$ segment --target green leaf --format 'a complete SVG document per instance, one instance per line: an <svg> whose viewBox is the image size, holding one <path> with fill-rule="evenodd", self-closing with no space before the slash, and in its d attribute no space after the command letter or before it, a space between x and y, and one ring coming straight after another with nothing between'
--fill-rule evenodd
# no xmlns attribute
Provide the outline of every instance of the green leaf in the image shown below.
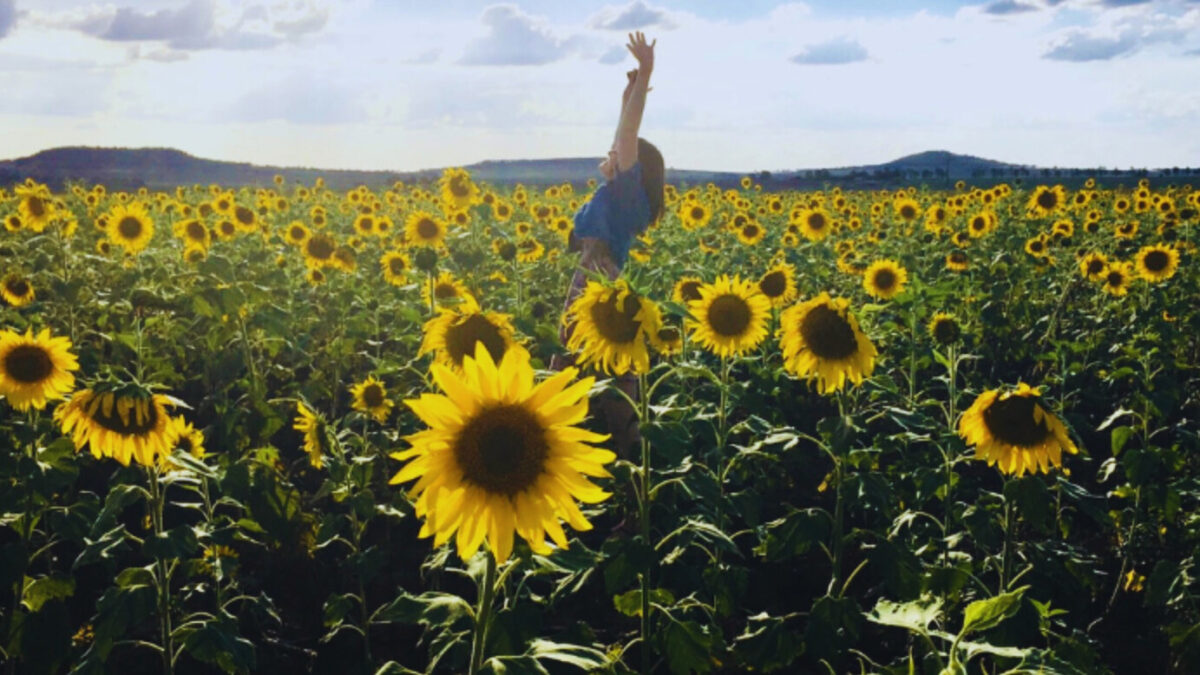
<svg viewBox="0 0 1200 675"><path fill-rule="evenodd" d="M595 669L604 667L609 664L609 660L604 653L594 648L539 639L534 639L531 644L527 654L540 661L547 660L572 665L589 672Z"/></svg>
<svg viewBox="0 0 1200 675"><path fill-rule="evenodd" d="M392 622L427 625L450 625L463 618L473 616L473 610L467 602L458 596L430 591L417 596L403 593L391 602L377 609L372 617L372 623L387 623Z"/></svg>
<svg viewBox="0 0 1200 675"><path fill-rule="evenodd" d="M867 620L879 624L903 628L915 633L924 634L929 630L930 625L937 621L942 609L942 600L927 594L916 600L900 603L894 602L884 599L880 599L873 610L866 615Z"/></svg>
<svg viewBox="0 0 1200 675"><path fill-rule="evenodd" d="M1132 410L1124 408L1118 408L1096 428L1097 431L1103 431L1114 423L1121 417L1126 415L1133 414Z"/></svg>
<svg viewBox="0 0 1200 675"><path fill-rule="evenodd" d="M1133 427L1124 425L1113 428L1111 435L1111 449L1114 457L1118 456L1134 433Z"/></svg>
<svg viewBox="0 0 1200 675"><path fill-rule="evenodd" d="M629 617L641 616L641 589L636 589L613 597L613 602L616 610ZM674 595L665 589L658 588L649 590L649 602L668 606L674 604L675 600Z"/></svg>
<svg viewBox="0 0 1200 675"><path fill-rule="evenodd" d="M184 525L180 525L165 532L146 539L143 548L146 555L159 559L185 559L189 557L199 549L197 537L192 527Z"/></svg>
<svg viewBox="0 0 1200 675"><path fill-rule="evenodd" d="M670 620L665 629L660 633L661 651L665 653L668 665L672 673L695 673L710 672L716 664L712 656L719 646L719 637L711 632L711 627L701 625L693 621L679 621L668 615Z"/></svg>
<svg viewBox="0 0 1200 675"><path fill-rule="evenodd" d="M821 509L812 508L801 510L796 510L784 517L766 524L760 543L753 551L771 563L794 556L802 555L820 543L828 540L831 519L828 513Z"/></svg>
<svg viewBox="0 0 1200 675"><path fill-rule="evenodd" d="M25 576L21 602L33 612L38 612L47 601L54 599L63 599L73 596L75 589L75 579L67 577L48 576L35 579Z"/></svg>
<svg viewBox="0 0 1200 675"><path fill-rule="evenodd" d="M1029 586L1023 586L1018 589L989 598L972 602L965 608L963 624L959 634L963 636L976 632L988 630L998 625L1015 614L1019 610L1021 598Z"/></svg>
<svg viewBox="0 0 1200 675"><path fill-rule="evenodd" d="M743 663L756 671L771 672L788 668L803 651L800 637L787 630L783 618L769 616L765 612L757 615L749 617L746 629L734 642L735 652Z"/></svg>

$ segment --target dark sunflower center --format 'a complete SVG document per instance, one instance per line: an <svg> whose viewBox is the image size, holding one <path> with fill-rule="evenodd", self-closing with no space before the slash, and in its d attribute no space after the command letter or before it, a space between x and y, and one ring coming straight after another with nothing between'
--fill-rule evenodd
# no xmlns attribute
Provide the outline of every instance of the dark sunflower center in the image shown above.
<svg viewBox="0 0 1200 675"><path fill-rule="evenodd" d="M36 196L30 196L27 200L27 207L31 215L35 218L39 218L46 214L46 208L43 200Z"/></svg>
<svg viewBox="0 0 1200 675"><path fill-rule="evenodd" d="M519 405L500 405L482 410L464 425L453 444L454 455L466 481L491 493L512 497L532 486L543 472L550 448L545 436L545 429L533 413Z"/></svg>
<svg viewBox="0 0 1200 675"><path fill-rule="evenodd" d="M996 401L984 411L983 418L990 434L998 440L1019 447L1032 447L1046 439L1050 432L1044 421L1035 422L1034 413L1037 403L1032 397L1022 396L1016 396Z"/></svg>
<svg viewBox="0 0 1200 675"><path fill-rule="evenodd" d="M482 343L494 361L499 363L506 350L506 343L498 327L481 314L472 314L464 320L450 326L445 332L445 343L447 351L455 363L461 366L465 357L474 357L477 343Z"/></svg>
<svg viewBox="0 0 1200 675"><path fill-rule="evenodd" d="M291 239L298 241L304 238L304 230L299 227L292 227L289 231L289 235Z"/></svg>
<svg viewBox="0 0 1200 675"><path fill-rule="evenodd" d="M210 216L214 210L211 204L205 203L199 204L198 211L202 217L206 217Z"/></svg>
<svg viewBox="0 0 1200 675"><path fill-rule="evenodd" d="M232 236L235 232L235 226L231 221L225 220L220 223L219 226L221 233L225 236Z"/></svg>
<svg viewBox="0 0 1200 675"><path fill-rule="evenodd" d="M618 308L620 293L613 291L605 301L594 303L590 309L590 317L598 332L607 342L619 344L627 344L635 340L641 328L641 322L635 318L641 309L640 299L631 294L626 296Z"/></svg>
<svg viewBox="0 0 1200 675"><path fill-rule="evenodd" d="M136 404L129 406L127 420L122 418L119 412L121 397L117 397L110 411L105 415L104 405L97 406L91 416L93 421L102 427L118 434L126 436L142 435L158 427L159 415L158 408L151 402L146 408L146 414L139 420Z"/></svg>
<svg viewBox="0 0 1200 675"><path fill-rule="evenodd" d="M1043 247L1043 243L1039 241L1033 241L1030 246L1032 251L1036 253L1042 251Z"/></svg>
<svg viewBox="0 0 1200 675"><path fill-rule="evenodd" d="M950 254L950 261L955 264L965 264L967 260L966 254L960 251L955 251Z"/></svg>
<svg viewBox="0 0 1200 675"><path fill-rule="evenodd" d="M6 281L6 289L12 294L19 297L25 296L30 291L30 285L26 280L17 278Z"/></svg>
<svg viewBox="0 0 1200 675"><path fill-rule="evenodd" d="M126 239L135 239L141 235L143 228L141 221L136 218L131 216L127 216L118 223L118 230L121 236Z"/></svg>
<svg viewBox="0 0 1200 675"><path fill-rule="evenodd" d="M1100 274L1103 270L1105 266L1104 261L1097 259L1093 259L1088 262L1087 269L1088 276L1092 276Z"/></svg>
<svg viewBox="0 0 1200 675"><path fill-rule="evenodd" d="M981 217L977 217L972 220L971 226L975 231L983 230L985 225L985 220Z"/></svg>
<svg viewBox="0 0 1200 675"><path fill-rule="evenodd" d="M708 309L707 322L711 329L718 334L725 337L734 337L742 335L750 325L751 319L751 310L746 301L738 295L726 294L715 298Z"/></svg>
<svg viewBox="0 0 1200 675"><path fill-rule="evenodd" d="M1118 287L1124 284L1124 275L1118 271L1110 271L1106 278L1107 285L1114 287Z"/></svg>
<svg viewBox="0 0 1200 675"><path fill-rule="evenodd" d="M758 235L759 229L756 225L752 224L748 224L743 227L743 232L746 238L753 239Z"/></svg>
<svg viewBox="0 0 1200 675"><path fill-rule="evenodd" d="M858 348L856 336L852 326L841 314L827 305L818 305L806 313L799 326L800 333L810 351L820 358L830 360L841 360L854 354Z"/></svg>
<svg viewBox="0 0 1200 675"><path fill-rule="evenodd" d="M359 229L364 232L370 232L374 227L374 223L373 219L369 218L362 218L359 222Z"/></svg>
<svg viewBox="0 0 1200 675"><path fill-rule="evenodd" d="M407 268L403 259L398 257L389 259L388 263L389 271L394 275L398 275L404 273Z"/></svg>
<svg viewBox="0 0 1200 675"><path fill-rule="evenodd" d="M698 220L702 219L705 213L702 207L693 207L691 210L691 216L693 220Z"/></svg>
<svg viewBox="0 0 1200 675"><path fill-rule="evenodd" d="M367 408L373 409L383 405L385 397L382 388L378 385L372 383L363 389L362 393L363 401Z"/></svg>
<svg viewBox="0 0 1200 675"><path fill-rule="evenodd" d="M877 289L885 291L894 287L896 283L896 274L890 269L880 269L875 272L873 279L873 284Z"/></svg>
<svg viewBox="0 0 1200 675"><path fill-rule="evenodd" d="M657 335L658 339L662 342L670 344L680 341L683 338L680 332L677 328L670 326L659 329Z"/></svg>
<svg viewBox="0 0 1200 675"><path fill-rule="evenodd" d="M1154 250L1145 255L1143 262L1145 268L1151 272L1160 272L1164 270L1168 267L1170 258L1166 252L1159 250Z"/></svg>
<svg viewBox="0 0 1200 675"><path fill-rule="evenodd" d="M1037 204L1044 209L1051 209L1057 204L1057 197L1054 192L1046 190L1040 193L1037 198Z"/></svg>
<svg viewBox="0 0 1200 675"><path fill-rule="evenodd" d="M786 292L787 286L787 279L784 272L776 270L768 273L760 280L759 287L763 294L772 299L782 296Z"/></svg>
<svg viewBox="0 0 1200 675"><path fill-rule="evenodd" d="M456 288L453 284L445 283L439 283L435 285L434 294L435 298L441 300L458 297L458 292Z"/></svg>
<svg viewBox="0 0 1200 675"><path fill-rule="evenodd" d="M461 179L455 179L450 182L450 191L455 197L462 198L468 196L470 193L469 186Z"/></svg>
<svg viewBox="0 0 1200 675"><path fill-rule="evenodd" d="M53 363L48 353L41 347L34 345L20 345L9 352L4 361L4 370L7 375L18 382L29 384L43 382L53 371Z"/></svg>
<svg viewBox="0 0 1200 675"><path fill-rule="evenodd" d="M321 236L316 236L309 239L306 245L306 250L309 256L319 260L325 260L330 258L335 252L335 246L327 237Z"/></svg>
<svg viewBox="0 0 1200 675"><path fill-rule="evenodd" d="M423 239L433 239L437 237L439 233L439 229L437 225L433 220L426 218L419 220L416 229L418 236Z"/></svg>
<svg viewBox="0 0 1200 675"><path fill-rule="evenodd" d="M680 296L686 303L694 300L698 300L702 297L699 291L700 285L698 281L690 280L682 283L680 287Z"/></svg>
<svg viewBox="0 0 1200 675"><path fill-rule="evenodd" d="M192 454L194 449L194 445L190 436L185 435L178 438L176 442L176 448L186 454Z"/></svg>
<svg viewBox="0 0 1200 675"><path fill-rule="evenodd" d="M207 231L204 226L204 225L197 221L189 221L186 229L188 238L194 241L204 241L207 235Z"/></svg>
<svg viewBox="0 0 1200 675"><path fill-rule="evenodd" d="M901 216L906 219L910 219L916 216L916 210L910 205L906 205L901 208Z"/></svg>
<svg viewBox="0 0 1200 675"><path fill-rule="evenodd" d="M820 230L824 228L826 224L826 220L823 214L819 213L814 213L809 215L807 222L810 229L816 230Z"/></svg>
<svg viewBox="0 0 1200 675"><path fill-rule="evenodd" d="M245 226L253 224L255 219L254 212L243 206L238 206L235 210L234 215L235 219L241 224Z"/></svg>
<svg viewBox="0 0 1200 675"><path fill-rule="evenodd" d="M960 329L958 323L952 319L943 318L936 322L933 329L933 335L936 341L943 344L948 344L957 340L960 334Z"/></svg>

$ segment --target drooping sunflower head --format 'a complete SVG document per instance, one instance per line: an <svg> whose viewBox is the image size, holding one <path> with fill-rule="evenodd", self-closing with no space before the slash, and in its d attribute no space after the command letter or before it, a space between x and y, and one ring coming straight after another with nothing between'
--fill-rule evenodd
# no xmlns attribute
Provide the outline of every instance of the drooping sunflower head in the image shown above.
<svg viewBox="0 0 1200 675"><path fill-rule="evenodd" d="M650 342L655 351L665 356L681 353L683 346L683 332L676 326L664 324L656 331L648 335Z"/></svg>
<svg viewBox="0 0 1200 675"><path fill-rule="evenodd" d="M771 267L758 281L758 289L771 303L775 307L780 307L790 302L796 297L797 291L795 283L795 272L793 266L785 262L780 261Z"/></svg>
<svg viewBox="0 0 1200 675"><path fill-rule="evenodd" d="M627 372L644 373L649 371L649 355L646 344L647 336L661 326L661 315L656 304L631 290L624 281L618 281L613 287L590 280L583 292L569 307L562 320L571 327L567 348L578 353L578 362L585 367L595 367L607 373L621 375Z"/></svg>
<svg viewBox="0 0 1200 675"><path fill-rule="evenodd" d="M21 274L10 272L0 280L0 295L6 303L14 307L22 307L32 303L35 298L35 290L29 279Z"/></svg>
<svg viewBox="0 0 1200 675"><path fill-rule="evenodd" d="M436 316L425 323L424 334L419 354L434 353L438 363L460 372L465 360L474 356L477 345L483 345L494 360L501 360L506 351L516 343L510 315L482 311L476 306L467 306L461 310L443 309Z"/></svg>
<svg viewBox="0 0 1200 675"><path fill-rule="evenodd" d="M326 423L323 416L301 401L297 401L296 407L297 415L294 421L293 428L302 433L302 443L310 464L314 468L319 469L323 468L325 447L327 443L326 432Z"/></svg>
<svg viewBox="0 0 1200 675"><path fill-rule="evenodd" d="M54 417L60 423L63 434L72 436L77 452L87 445L95 458L110 457L126 466L132 460L146 467L154 467L164 454L169 454L173 439L169 429L170 417L165 408L174 404L173 400L163 394L154 394L137 387L126 386L100 390L85 389L74 392L69 401L55 409Z"/></svg>
<svg viewBox="0 0 1200 675"><path fill-rule="evenodd" d="M387 392L382 382L370 375L366 380L352 386L350 391L353 398L352 408L369 415L382 424L387 418L394 404L387 396Z"/></svg>
<svg viewBox="0 0 1200 675"><path fill-rule="evenodd" d="M979 395L959 421L958 434L970 445L976 445L976 457L999 469L1003 474L1020 476L1026 473L1049 472L1052 466L1062 468L1061 456L1063 451L1073 454L1078 450L1070 439L1062 422L1040 404L1040 391L1021 382L1014 391L988 390Z"/></svg>
<svg viewBox="0 0 1200 675"><path fill-rule="evenodd" d="M561 549L569 546L561 520L582 531L592 528L575 502L597 503L611 496L590 482L587 477L610 477L604 465L616 459L613 452L592 446L608 437L576 427L587 415L587 396L594 378L575 380L578 371L571 367L536 385L528 353L519 347L508 350L498 365L481 343L473 357L465 358L461 375L437 363L431 367L432 377L444 394L426 394L404 403L429 427L407 437L410 449L390 455L407 464L389 481L394 484L417 480L411 491L416 515L425 519L419 537L433 537L435 546L441 546L454 537L459 558L470 559L485 541L497 562L506 562L512 551L515 533L520 535L537 555L551 554L547 536Z"/></svg>
<svg viewBox="0 0 1200 675"><path fill-rule="evenodd" d="M961 326L954 315L943 312L937 312L930 320L928 324L928 332L935 342L942 345L949 345L955 343L960 339L962 332Z"/></svg>
<svg viewBox="0 0 1200 675"><path fill-rule="evenodd" d="M15 410L43 409L49 401L61 399L75 387L75 379L72 372L79 368L76 356L71 352L72 344L68 337L53 337L48 329L44 329L35 336L30 328L24 335L6 330L0 331L0 393Z"/></svg>
<svg viewBox="0 0 1200 675"><path fill-rule="evenodd" d="M676 282L673 289L672 298L677 303L684 304L701 298L699 291L704 282L698 277L693 275L685 275Z"/></svg>
<svg viewBox="0 0 1200 675"><path fill-rule="evenodd" d="M826 394L840 390L848 381L857 384L872 373L877 352L875 346L860 330L856 319L849 310L849 301L844 298L834 299L824 292L815 298L792 306L782 313L778 330L786 370L797 377L815 380L819 393Z"/></svg>
<svg viewBox="0 0 1200 675"><path fill-rule="evenodd" d="M1180 259L1179 252L1174 247L1161 244L1156 244L1144 247L1138 252L1136 259L1136 267L1140 276L1147 281L1154 283L1161 282L1171 278L1175 273L1179 265Z"/></svg>
<svg viewBox="0 0 1200 675"><path fill-rule="evenodd" d="M176 452L183 453L197 459L203 459L206 455L203 432L196 428L181 415L169 418L167 432L169 439L167 445L168 449L160 458L160 463L164 470L170 470L179 468L176 463L171 461L171 456Z"/></svg>
<svg viewBox="0 0 1200 675"><path fill-rule="evenodd" d="M889 259L882 259L874 262L867 268L863 275L863 286L868 294L878 299L892 299L903 290L908 278L907 270L897 262Z"/></svg>
<svg viewBox="0 0 1200 675"><path fill-rule="evenodd" d="M693 340L702 347L723 358L741 355L757 347L767 335L767 321L770 310L770 300L761 293L754 282L736 277L720 276L711 284L703 284L699 290L701 297L688 303L689 316L687 326Z"/></svg>
<svg viewBox="0 0 1200 675"><path fill-rule="evenodd" d="M945 260L945 265L946 269L957 272L964 271L969 267L969 260L965 251L961 250L955 250L946 255Z"/></svg>

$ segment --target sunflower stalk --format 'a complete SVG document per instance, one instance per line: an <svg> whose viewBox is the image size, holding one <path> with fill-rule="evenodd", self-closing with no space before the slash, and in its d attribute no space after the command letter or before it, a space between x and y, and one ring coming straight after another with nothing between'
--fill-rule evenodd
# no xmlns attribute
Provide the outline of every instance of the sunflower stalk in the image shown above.
<svg viewBox="0 0 1200 675"><path fill-rule="evenodd" d="M472 639L469 675L474 675L480 672L484 661L486 643L488 630L490 626L495 593L497 570L495 558L491 551L484 551L486 564L484 577L479 586L479 603L475 616L475 622Z"/></svg>
<svg viewBox="0 0 1200 675"><path fill-rule="evenodd" d="M641 648L641 671L644 675L649 673L651 659L649 614L650 616L650 580L654 565L653 556L647 556L646 565L640 576L640 630L642 643ZM641 456L639 518L643 543L650 547L650 443L644 434L640 434ZM640 394L638 405L639 421L642 426L648 422L650 414L646 372L638 372L638 386Z"/></svg>
<svg viewBox="0 0 1200 675"><path fill-rule="evenodd" d="M154 577L157 588L158 614L161 639L163 671L166 675L173 673L173 661L174 651L170 611L171 600L170 595L170 585L171 569L164 558L158 557L155 562L156 575ZM151 501L149 506L151 519L156 539L164 534L163 512L165 491L160 481L157 465L145 469L150 489Z"/></svg>

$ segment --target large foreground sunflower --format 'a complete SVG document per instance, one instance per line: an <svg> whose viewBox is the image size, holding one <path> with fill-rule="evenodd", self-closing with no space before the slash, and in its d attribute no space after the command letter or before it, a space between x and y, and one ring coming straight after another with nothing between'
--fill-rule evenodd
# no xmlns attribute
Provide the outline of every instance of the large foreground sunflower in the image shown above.
<svg viewBox="0 0 1200 675"><path fill-rule="evenodd" d="M797 377L815 379L818 391L824 395L841 389L848 379L856 385L872 373L877 352L874 345L860 330L856 319L848 310L849 302L846 298L833 299L824 291L820 296L793 306L782 313L778 333L780 337L785 369Z"/></svg>
<svg viewBox="0 0 1200 675"><path fill-rule="evenodd" d="M154 225L145 206L140 201L129 204L118 204L108 215L107 224L107 233L110 240L114 243L123 247L128 254L137 254L145 248L152 238L154 233Z"/></svg>
<svg viewBox="0 0 1200 675"><path fill-rule="evenodd" d="M79 368L76 356L70 352L72 344L68 337L52 337L48 328L34 336L30 328L24 335L5 330L0 332L0 392L16 410L43 409L48 401L61 399L75 387L75 378L71 372Z"/></svg>
<svg viewBox="0 0 1200 675"><path fill-rule="evenodd" d="M102 392L86 389L76 392L68 402L55 409L54 418L60 422L63 434L71 435L78 452L88 444L93 457L110 457L127 466L131 459L144 466L153 468L163 455L170 453L173 440L166 406L173 404L170 398L161 394L150 394L145 392L113 391Z"/></svg>
<svg viewBox="0 0 1200 675"><path fill-rule="evenodd" d="M649 371L648 335L659 330L661 323L660 311L654 303L632 291L624 281L619 281L613 286L589 281L583 292L570 306L564 316L564 322L573 327L566 348L578 353L578 361L581 366L597 368L607 373L621 375L627 372L644 373Z"/></svg>
<svg viewBox="0 0 1200 675"><path fill-rule="evenodd" d="M976 446L976 458L984 460L1006 474L1020 476L1026 473L1049 472L1051 466L1062 467L1061 455L1063 450L1074 455L1078 450L1068 436L1064 425L1057 417L1043 408L1038 401L1039 390L1020 382L1015 391L1002 393L995 389L981 393L960 419L958 433L969 444Z"/></svg>
<svg viewBox="0 0 1200 675"><path fill-rule="evenodd" d="M706 349L723 358L742 354L756 347L767 336L767 320L770 310L770 300L759 291L753 281L744 281L737 277L720 276L711 284L702 285L699 289L700 299L688 302L689 317L686 322L693 340Z"/></svg>
<svg viewBox="0 0 1200 675"><path fill-rule="evenodd" d="M486 347L493 360L501 360L504 354L514 343L514 329L509 315L483 311L476 306L468 305L464 310L442 309L437 316L428 320L424 326L424 335L419 352L420 356L433 351L438 362L456 370L461 370L464 359L474 356L477 343Z"/></svg>
<svg viewBox="0 0 1200 675"><path fill-rule="evenodd" d="M425 519L419 537L434 537L434 546L441 546L455 536L458 555L465 560L473 556L485 539L498 564L505 562L512 553L514 534L519 534L536 554L551 554L547 536L561 549L569 545L560 520L583 532L592 528L575 502L597 503L611 496L586 478L610 476L604 465L616 459L614 453L589 444L603 442L607 437L575 426L586 418L593 377L574 381L578 371L570 367L535 386L528 352L518 347L508 350L498 366L483 345L478 345L474 357L465 359L461 376L440 364L431 365L432 376L444 394L424 394L418 399L404 401L429 428L406 437L412 448L390 456L408 463L389 481L394 484L417 480L411 491L416 515Z"/></svg>

